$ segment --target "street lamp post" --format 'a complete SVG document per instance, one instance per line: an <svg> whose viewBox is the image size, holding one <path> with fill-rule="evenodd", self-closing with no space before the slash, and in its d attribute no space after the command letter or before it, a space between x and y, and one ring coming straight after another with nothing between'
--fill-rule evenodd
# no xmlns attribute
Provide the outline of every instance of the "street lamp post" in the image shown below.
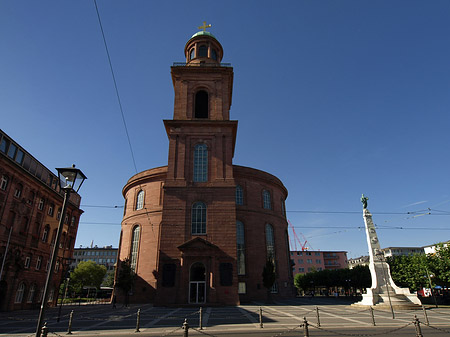
<svg viewBox="0 0 450 337"><path fill-rule="evenodd" d="M57 168L60 186L64 193L64 198L61 216L59 222L57 233L51 257L51 260L47 275L40 311L35 337L40 337L45 315L45 310L55 265L57 259L60 240L63 229L68 200L72 191L77 192L86 178L86 176L78 169L74 165L69 168Z"/></svg>

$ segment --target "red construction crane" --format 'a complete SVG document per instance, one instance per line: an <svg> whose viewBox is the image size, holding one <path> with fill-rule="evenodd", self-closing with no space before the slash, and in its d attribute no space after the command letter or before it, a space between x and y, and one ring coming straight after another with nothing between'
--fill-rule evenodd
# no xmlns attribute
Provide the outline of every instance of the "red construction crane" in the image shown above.
<svg viewBox="0 0 450 337"><path fill-rule="evenodd" d="M303 234L301 232L300 234L303 238L303 244L302 242L297 235L295 231L294 227L290 221L288 219L288 223L291 228L294 235L294 250L297 251L297 241L301 247L301 251L305 251L308 250L308 247L306 247L307 243L307 241ZM308 244L310 249L312 250L312 247ZM291 246L292 248L292 243Z"/></svg>

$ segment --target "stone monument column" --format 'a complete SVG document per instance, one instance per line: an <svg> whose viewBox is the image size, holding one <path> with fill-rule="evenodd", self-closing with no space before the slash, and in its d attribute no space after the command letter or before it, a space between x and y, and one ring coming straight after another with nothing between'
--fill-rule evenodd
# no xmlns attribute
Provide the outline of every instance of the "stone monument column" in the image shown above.
<svg viewBox="0 0 450 337"><path fill-rule="evenodd" d="M367 288L367 293L363 295L363 300L354 305L385 306L407 308L414 308L422 304L415 294L411 294L408 288L401 288L396 285L391 277L389 265L385 260L383 252L381 250L380 245L374 224L372 220L372 215L367 208L367 202L368 198L362 195L361 201L363 204L363 216L365 224L365 228L370 260L369 265L372 281L371 288Z"/></svg>

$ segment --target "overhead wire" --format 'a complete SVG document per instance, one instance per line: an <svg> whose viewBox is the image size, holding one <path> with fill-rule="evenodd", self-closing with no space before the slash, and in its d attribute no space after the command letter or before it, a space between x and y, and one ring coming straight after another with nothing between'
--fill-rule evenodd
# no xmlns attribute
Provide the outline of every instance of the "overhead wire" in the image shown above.
<svg viewBox="0 0 450 337"><path fill-rule="evenodd" d="M96 11L101 32L103 39L106 52L111 72L113 81L118 102L127 138L132 159L134 167L136 173L138 173L134 154L129 134L126 122L122 105L117 84L113 67L107 43L105 36L104 31L99 12L96 0L93 0L95 5Z"/></svg>

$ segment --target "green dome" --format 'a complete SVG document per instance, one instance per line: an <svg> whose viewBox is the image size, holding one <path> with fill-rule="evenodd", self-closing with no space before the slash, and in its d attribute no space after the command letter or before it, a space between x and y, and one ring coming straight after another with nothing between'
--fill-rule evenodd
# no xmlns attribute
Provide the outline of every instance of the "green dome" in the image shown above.
<svg viewBox="0 0 450 337"><path fill-rule="evenodd" d="M209 36L217 40L217 39L211 32L207 31L200 31L196 33L191 37L191 39L198 36Z"/></svg>

